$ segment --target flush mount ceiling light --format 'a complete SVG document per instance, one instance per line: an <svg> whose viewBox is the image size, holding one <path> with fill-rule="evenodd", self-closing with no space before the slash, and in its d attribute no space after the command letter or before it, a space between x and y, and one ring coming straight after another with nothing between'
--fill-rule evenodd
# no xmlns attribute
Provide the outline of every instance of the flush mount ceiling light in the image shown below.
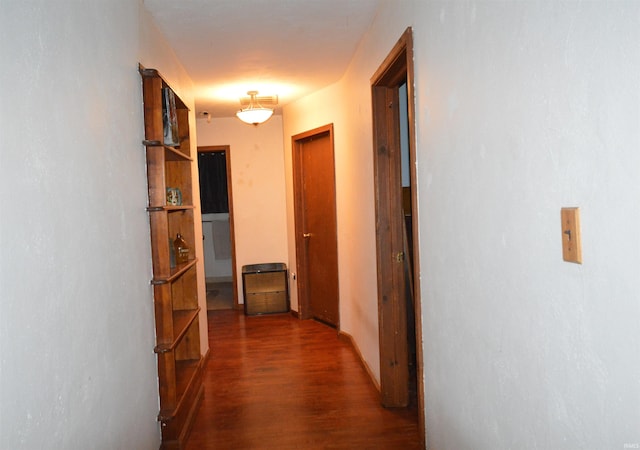
<svg viewBox="0 0 640 450"><path fill-rule="evenodd" d="M266 121L273 115L273 108L265 107L263 105L277 105L277 96L269 97L258 97L258 91L248 91L249 98L240 99L240 103L244 107L236 113L237 117L244 122L250 124L257 125Z"/></svg>

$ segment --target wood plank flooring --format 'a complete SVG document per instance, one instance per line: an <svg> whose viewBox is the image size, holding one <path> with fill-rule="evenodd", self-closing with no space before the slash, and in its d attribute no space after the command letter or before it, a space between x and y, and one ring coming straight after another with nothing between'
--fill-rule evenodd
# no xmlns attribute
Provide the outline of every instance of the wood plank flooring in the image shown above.
<svg viewBox="0 0 640 450"><path fill-rule="evenodd" d="M210 356L204 375L205 396L186 446L187 450L218 449L420 449L416 409L385 409L380 406L378 395L350 345L338 339L336 330L314 321L302 321L287 314L249 317L238 311L208 311Z"/></svg>

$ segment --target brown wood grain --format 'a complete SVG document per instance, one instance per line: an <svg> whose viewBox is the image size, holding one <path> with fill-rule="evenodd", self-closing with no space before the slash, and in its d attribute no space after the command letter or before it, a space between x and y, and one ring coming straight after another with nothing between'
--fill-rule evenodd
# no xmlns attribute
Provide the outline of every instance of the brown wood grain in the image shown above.
<svg viewBox="0 0 640 450"><path fill-rule="evenodd" d="M416 409L384 409L379 402L378 393L369 378L352 346L339 337L334 329L312 320L299 320L289 314L262 316L246 316L236 310L208 312L210 356L204 375L205 395L186 445L187 450L223 449L421 449Z"/></svg>
<svg viewBox="0 0 640 450"><path fill-rule="evenodd" d="M146 153L148 182L151 249L152 253L154 304L156 327L156 344L155 349L158 359L158 377L160 404L159 420L162 432L162 448L181 448L188 434L203 392L201 380L203 364L200 347L200 328L198 299L196 275L194 215L192 188L192 166L194 162L190 155L190 144L188 118L188 110L182 101L176 96L177 114L181 145L177 149L163 145L162 91L168 87L156 70L140 68L143 84ZM172 268L170 262L170 246L179 232L192 250L188 261ZM168 206L166 200L167 187L180 188L182 195L182 206Z"/></svg>
<svg viewBox="0 0 640 450"><path fill-rule="evenodd" d="M294 205L298 286L299 312L302 318L316 318L339 328L339 287L336 200L333 125L330 124L292 136L294 188Z"/></svg>

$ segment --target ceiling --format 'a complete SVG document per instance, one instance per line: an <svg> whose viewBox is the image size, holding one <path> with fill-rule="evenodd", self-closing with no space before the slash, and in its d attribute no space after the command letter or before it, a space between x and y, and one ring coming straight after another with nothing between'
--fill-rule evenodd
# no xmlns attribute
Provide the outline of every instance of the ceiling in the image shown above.
<svg viewBox="0 0 640 450"><path fill-rule="evenodd" d="M154 19L193 81L195 88L196 112L200 117L205 110L214 117L232 117L240 107L240 99L250 90L259 90L259 96L279 96L278 114L281 106L335 82L343 75L360 40L372 22L381 0L144 0L144 5Z"/></svg>

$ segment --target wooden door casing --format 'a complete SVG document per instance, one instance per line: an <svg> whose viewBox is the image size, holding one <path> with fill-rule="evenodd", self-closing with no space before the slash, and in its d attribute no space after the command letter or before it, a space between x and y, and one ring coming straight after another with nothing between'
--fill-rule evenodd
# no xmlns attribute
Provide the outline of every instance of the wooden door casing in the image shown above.
<svg viewBox="0 0 640 450"><path fill-rule="evenodd" d="M337 237L337 223L335 203L335 176L333 134L333 125L331 124L292 137L293 146L295 219L296 227L296 249L298 278L299 314L302 319L315 318L337 328L339 327L339 299Z"/></svg>
<svg viewBox="0 0 640 450"><path fill-rule="evenodd" d="M376 242L377 252L381 403L389 407L401 407L407 405L409 398L408 344L407 337L408 327L415 328L417 396L420 434L424 445L426 441L426 431L424 427L424 385L422 343L422 312L420 294L420 259L418 245L418 226L416 182L412 181L410 188L412 248L406 249L405 227L402 208L401 158L399 136L399 86L406 82L409 137L410 180L416 180L416 142L412 29L408 28L385 59L371 79L373 120L373 148L376 214ZM412 297L415 315L413 323L407 323L405 291L408 285L407 281L413 281ZM410 251L412 255L412 270L407 274L404 260Z"/></svg>

